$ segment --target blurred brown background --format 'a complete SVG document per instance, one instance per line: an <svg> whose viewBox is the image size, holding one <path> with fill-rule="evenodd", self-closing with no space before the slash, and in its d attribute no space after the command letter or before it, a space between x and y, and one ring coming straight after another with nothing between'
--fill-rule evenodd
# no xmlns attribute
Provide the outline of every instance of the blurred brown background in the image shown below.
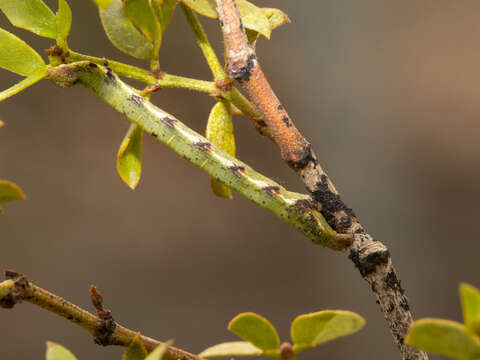
<svg viewBox="0 0 480 360"><path fill-rule="evenodd" d="M149 137L145 137L143 175L139 188L132 193L115 172L115 154L129 123L82 87L62 90L45 81L0 105L0 118L7 123L0 131L0 177L16 181L28 194L28 201L9 204L0 220L1 238L0 267L17 269L38 284L90 310L88 288L93 282L105 296L106 304L120 323L159 339L174 339L176 345L195 353L212 344L235 339L226 329L227 322L239 312L254 311L268 317L279 329L282 338L288 340L290 320L301 313L334 308L356 311L367 319L367 327L360 333L303 353L301 359L395 359L400 358L369 288L345 255L314 246L292 228L238 195L233 202L215 198L210 192L207 176ZM432 316L461 320L456 288L462 280L480 286L478 269L480 200L480 124L480 3L475 0L428 0L384 1L324 0L320 1L260 0L256 4L279 7L290 15L293 23L274 31L271 41L260 39L257 53L268 77L297 125L312 142L319 158L350 206L354 208L369 231L388 245L416 317ZM11 311L0 311L0 351L2 360L42 358L46 339L67 345L80 359L120 359L122 348L98 348L83 330L30 304L23 304ZM161 66L168 72L205 79L212 78L183 16L178 10L161 46ZM290 189L303 190L297 178L279 159L278 151L269 141L257 135L247 120L235 119L239 157ZM108 44L92 1L69 0L75 17L69 43L74 50L125 61L132 61ZM154 102L202 133L213 100L204 94L166 89L154 95ZM52 43L21 30L14 32L41 51ZM215 20L201 18L221 55L219 27ZM2 70L0 88L12 85L17 77ZM0 15L0 26L12 30L4 15ZM47 1L56 10L56 0Z"/></svg>

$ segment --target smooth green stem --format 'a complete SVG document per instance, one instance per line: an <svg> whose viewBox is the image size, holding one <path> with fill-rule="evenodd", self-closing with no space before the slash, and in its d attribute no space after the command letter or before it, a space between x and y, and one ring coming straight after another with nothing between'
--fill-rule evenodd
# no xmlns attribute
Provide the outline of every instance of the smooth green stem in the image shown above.
<svg viewBox="0 0 480 360"><path fill-rule="evenodd" d="M228 77L218 59L197 16L192 10L180 2L179 4L192 30L204 56L211 70L213 75L216 80L224 82L229 81Z"/></svg>
<svg viewBox="0 0 480 360"><path fill-rule="evenodd" d="M342 250L351 244L351 236L339 234L332 230L323 217L316 209L309 196L288 191L277 183L259 173L244 163L222 151L202 136L189 128L171 115L155 106L142 97L136 94L134 90L118 78L112 71L100 66L94 66L89 62L78 62L49 69L49 76L52 81L61 86L66 87L78 82L94 92L99 97L119 112L125 115L127 119L143 128L146 132L170 148L193 165L201 168L211 176L227 185L256 204L273 213L305 235L315 243L336 250Z"/></svg>
<svg viewBox="0 0 480 360"><path fill-rule="evenodd" d="M149 71L141 68L112 60L108 60L108 64L111 69L119 75L140 81L149 85L158 85L165 88L181 88L193 90L211 94L218 91L215 83L213 82L200 80L184 77L168 74L164 74L162 78L158 79L152 75ZM70 50L69 54L69 58L74 61L90 61L100 65L104 65L105 59L82 54Z"/></svg>

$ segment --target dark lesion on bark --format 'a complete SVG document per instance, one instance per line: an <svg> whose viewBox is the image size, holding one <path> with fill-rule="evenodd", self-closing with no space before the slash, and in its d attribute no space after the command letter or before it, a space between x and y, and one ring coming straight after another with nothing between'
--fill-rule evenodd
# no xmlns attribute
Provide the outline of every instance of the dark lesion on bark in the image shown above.
<svg viewBox="0 0 480 360"><path fill-rule="evenodd" d="M231 64L229 72L234 79L241 82L249 82L252 72L256 65L256 55L252 54L247 60L245 64L242 60L242 62L237 64Z"/></svg>
<svg viewBox="0 0 480 360"><path fill-rule="evenodd" d="M91 302L95 309L96 309L99 320L94 329L94 343L105 346L110 345L116 344L113 334L115 330L116 324L113 318L112 314L110 310L104 308L103 303L103 297L93 284L90 289L90 296Z"/></svg>

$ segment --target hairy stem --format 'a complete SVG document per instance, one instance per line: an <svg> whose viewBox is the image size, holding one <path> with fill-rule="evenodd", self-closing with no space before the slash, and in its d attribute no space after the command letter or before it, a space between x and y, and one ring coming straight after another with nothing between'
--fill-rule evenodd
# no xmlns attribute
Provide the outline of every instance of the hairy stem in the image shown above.
<svg viewBox="0 0 480 360"><path fill-rule="evenodd" d="M211 70L214 77L217 81L230 81L227 76L212 47L202 26L195 13L189 8L181 2L179 4L195 36L197 42Z"/></svg>
<svg viewBox="0 0 480 360"><path fill-rule="evenodd" d="M95 342L101 345L118 345L128 347L135 336L137 332L124 327L113 321L111 314L107 320L111 322L107 324L104 316L97 316L62 298L38 286L27 280L27 278L13 271L4 271L8 279L0 283L0 307L7 308L13 308L18 302L25 301L31 303L62 317L81 327L94 336ZM202 358L190 353L174 347L169 346L166 351L164 360L202 360ZM148 352L150 352L163 343L157 340L142 335L141 338Z"/></svg>
<svg viewBox="0 0 480 360"><path fill-rule="evenodd" d="M183 124L171 115L155 106L139 95L131 88L117 77L109 67L99 66L92 62L84 61L56 67L49 69L49 78L59 86L68 87L78 82L95 93L100 98L156 139L170 148L193 165L201 168L211 176L220 181L258 205L274 214L311 239L315 243L336 250L342 250L351 244L351 237L347 235L341 235L332 230L323 217L316 209L309 196L288 191L277 183L259 173L244 163L222 151L206 139Z"/></svg>
<svg viewBox="0 0 480 360"><path fill-rule="evenodd" d="M248 42L240 17L235 0L216 0L219 20L223 35L229 76L237 81L260 112L278 147L284 160L300 177L313 198L321 205L320 210L331 227L340 233L352 234L354 241L348 248L349 258L359 270L362 276L369 284L386 319L395 342L404 360L428 360L426 353L409 347L404 344L404 339L413 319L405 294L392 263L389 251L385 245L366 233L353 211L344 203L332 182L319 164L310 144L298 130L270 86L260 66L254 50Z"/></svg>

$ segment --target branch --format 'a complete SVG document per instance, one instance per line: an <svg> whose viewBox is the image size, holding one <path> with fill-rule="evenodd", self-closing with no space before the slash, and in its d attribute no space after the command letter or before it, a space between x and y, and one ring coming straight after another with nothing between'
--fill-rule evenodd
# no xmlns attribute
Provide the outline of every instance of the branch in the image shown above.
<svg viewBox="0 0 480 360"><path fill-rule="evenodd" d="M0 307L7 308L12 308L18 303L25 301L29 302L64 318L81 327L93 335L95 343L105 346L110 345L118 345L128 347L137 333L120 325L114 321L110 311L103 308L103 298L93 285L90 290L91 300L94 306L97 310L97 316L58 296L28 281L26 277L14 271L6 270L4 273L7 280L0 283ZM201 357L168 345L164 359L167 360L203 360ZM157 340L142 335L141 338L148 352L150 352L163 343Z"/></svg>
<svg viewBox="0 0 480 360"><path fill-rule="evenodd" d="M370 284L379 305L386 319L395 342L399 349L403 359L429 359L425 353L404 345L404 339L413 320L406 297L397 276L387 247L367 233L357 219L354 213L341 199L338 192L329 178L319 164L310 144L295 127L291 119L270 86L261 69L254 50L248 42L235 0L217 0L217 10L225 44L227 67L229 76L237 81L250 99L261 113L266 124L270 131L275 142L279 148L283 159L300 177L314 200L321 204L321 212L331 227L339 233L352 234L355 241L347 248L349 256L365 280Z"/></svg>
<svg viewBox="0 0 480 360"><path fill-rule="evenodd" d="M244 163L224 152L206 139L183 124L171 115L160 109L139 95L131 88L119 79L108 66L103 67L89 61L84 61L50 68L48 78L61 87L68 87L78 83L93 91L96 95L160 142L166 145L192 164L198 167L261 207L273 213L287 223L294 227L317 244L336 250L343 250L352 243L351 235L339 234L332 230L323 217L316 209L316 204L309 196L288 191L277 183L259 173Z"/></svg>

